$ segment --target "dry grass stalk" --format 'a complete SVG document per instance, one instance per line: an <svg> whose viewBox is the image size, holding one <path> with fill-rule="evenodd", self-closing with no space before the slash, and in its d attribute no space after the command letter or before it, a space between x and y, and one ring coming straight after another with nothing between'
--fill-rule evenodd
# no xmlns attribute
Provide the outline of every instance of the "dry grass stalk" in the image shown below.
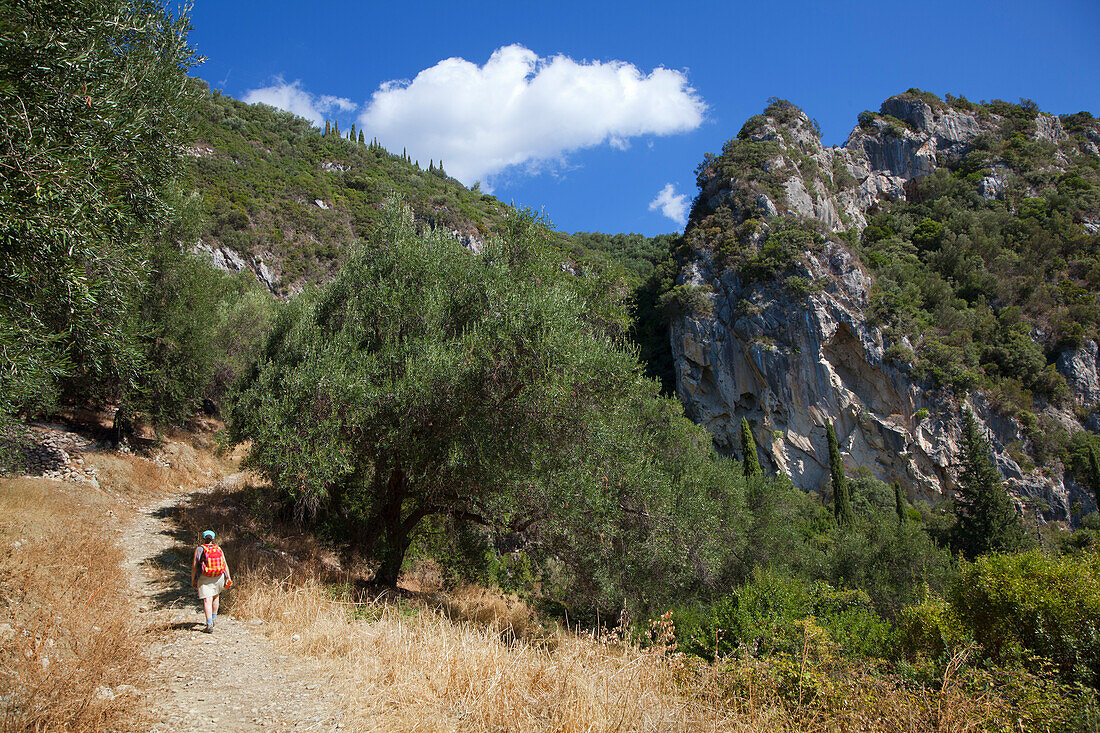
<svg viewBox="0 0 1100 733"><path fill-rule="evenodd" d="M0 731L42 730L119 731L145 729L139 692L147 678L150 663L144 652L144 629L131 609L120 607L119 596L129 598L128 576L121 563L122 552L114 538L116 502L99 493L41 479L0 479L0 655Z"/></svg>

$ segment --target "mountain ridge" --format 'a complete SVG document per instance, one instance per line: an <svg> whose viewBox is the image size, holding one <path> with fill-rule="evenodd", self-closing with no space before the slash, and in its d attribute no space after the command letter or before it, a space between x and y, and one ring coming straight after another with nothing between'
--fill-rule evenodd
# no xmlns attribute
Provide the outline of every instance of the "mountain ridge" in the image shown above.
<svg viewBox="0 0 1100 733"><path fill-rule="evenodd" d="M902 481L913 495L949 494L957 480L956 460L963 403L977 412L993 435L998 465L1017 495L1050 517L1068 518L1075 502L1090 507L1094 499L1063 465L1068 443L1087 425L1096 428L1095 372L1097 241L1100 125L1087 113L1058 117L1039 112L1033 104L983 103L912 90L886 100L878 113L863 112L844 146L823 147L816 124L792 103L773 99L763 114L750 118L719 155L706 155L697 172L699 191L686 228L677 284L683 302L670 327L678 393L692 417L710 428L720 448L735 453L740 419L749 418L766 461L805 488L825 489L824 422L834 418L852 469L863 465L880 479Z"/></svg>

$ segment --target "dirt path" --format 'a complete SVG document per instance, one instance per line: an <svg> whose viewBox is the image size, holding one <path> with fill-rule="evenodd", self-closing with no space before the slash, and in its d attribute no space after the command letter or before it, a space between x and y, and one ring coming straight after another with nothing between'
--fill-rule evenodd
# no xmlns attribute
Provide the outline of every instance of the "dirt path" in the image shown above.
<svg viewBox="0 0 1100 733"><path fill-rule="evenodd" d="M241 621L227 614L219 614L214 635L202 633L204 615L189 583L189 551L182 547L175 534L174 508L185 496L177 496L140 510L137 519L122 531L135 598L155 635L150 651L154 664L154 686L149 691L155 731L182 733L190 731L336 731L344 728L336 695L328 691L323 671L311 662L282 650L265 635L262 623Z"/></svg>

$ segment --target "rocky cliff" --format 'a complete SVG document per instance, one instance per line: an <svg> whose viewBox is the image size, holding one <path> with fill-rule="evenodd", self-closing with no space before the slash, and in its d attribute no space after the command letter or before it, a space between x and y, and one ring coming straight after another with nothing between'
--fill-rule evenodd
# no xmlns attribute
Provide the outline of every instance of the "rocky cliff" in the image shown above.
<svg viewBox="0 0 1100 733"><path fill-rule="evenodd" d="M703 295L705 300L672 320L671 335L678 394L692 417L710 430L718 447L735 454L741 417L748 417L764 461L806 489L826 489L829 480L824 422L834 421L848 468L865 467L881 480L899 480L912 497L949 493L957 478L962 405L969 405L988 430L999 468L1026 511L1039 511L1049 518L1068 518L1076 501L1087 509L1096 503L1055 458L1032 466L1027 420L975 389L967 390L940 383L896 355L919 351L905 332L887 328L871 302L879 283L861 258L860 235L879 206L921 195L913 183L939 169L953 169L986 202L1004 198L1010 190L1031 185L1004 160L983 155L981 168L968 173L963 164L1005 129L1006 119L984 107L960 109L918 92L887 99L878 113L864 113L843 147L823 147L816 124L791 104L779 101L749 121L719 156L708 156L699 170L699 194L684 238L691 253L682 259L678 285ZM1037 399L1031 409L1069 436L1095 417L1100 393L1096 342L1087 338L1050 356L1071 390L1067 400ZM1065 174L1073 156L1096 155L1097 128L1090 125L1071 147L1060 118L1035 112L1027 128L1029 140L1042 146L1049 175ZM1086 233L1094 221L1086 216L1078 223Z"/></svg>

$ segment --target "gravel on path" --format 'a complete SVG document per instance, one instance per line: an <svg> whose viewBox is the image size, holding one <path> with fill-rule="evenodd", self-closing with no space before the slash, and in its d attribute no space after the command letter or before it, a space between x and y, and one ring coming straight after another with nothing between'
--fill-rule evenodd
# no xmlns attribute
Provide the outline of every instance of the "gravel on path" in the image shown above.
<svg viewBox="0 0 1100 733"><path fill-rule="evenodd" d="M137 518L121 532L134 596L155 637L149 651L154 665L153 685L147 692L155 725L151 730L184 733L196 731L345 731L339 698L318 664L282 650L266 636L260 620L241 621L227 614L219 614L213 635L202 633L204 619L201 606L189 584L190 567L163 567L178 547L167 511L184 497L177 496L139 510Z"/></svg>

